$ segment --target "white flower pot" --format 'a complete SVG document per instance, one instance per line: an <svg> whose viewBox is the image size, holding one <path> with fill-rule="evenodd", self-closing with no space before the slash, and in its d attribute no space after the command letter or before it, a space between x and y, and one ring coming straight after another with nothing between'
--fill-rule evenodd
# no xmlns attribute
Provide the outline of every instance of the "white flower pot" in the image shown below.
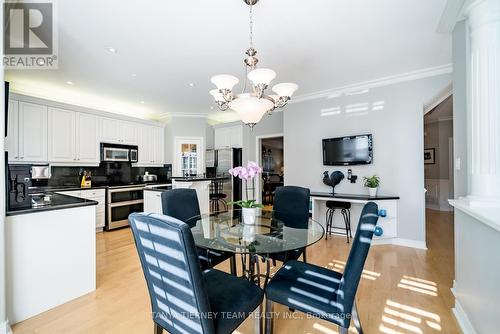
<svg viewBox="0 0 500 334"><path fill-rule="evenodd" d="M378 187L376 188L368 188L369 190L369 196L372 197L376 197L377 195Z"/></svg>
<svg viewBox="0 0 500 334"><path fill-rule="evenodd" d="M257 213L258 208L242 208L242 214L243 222L244 224L253 225L255 224Z"/></svg>

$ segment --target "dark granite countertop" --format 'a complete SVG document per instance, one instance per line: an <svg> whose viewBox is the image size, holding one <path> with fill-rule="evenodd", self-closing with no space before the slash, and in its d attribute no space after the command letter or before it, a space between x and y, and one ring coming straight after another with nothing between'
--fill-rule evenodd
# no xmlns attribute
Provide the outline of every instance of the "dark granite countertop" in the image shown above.
<svg viewBox="0 0 500 334"><path fill-rule="evenodd" d="M172 189L172 188L171 184L170 186L162 186L150 188L145 188L144 191L149 191L164 192Z"/></svg>
<svg viewBox="0 0 500 334"><path fill-rule="evenodd" d="M74 197L50 192L46 192L45 195L51 195L51 201L45 205L40 206L36 206L31 203L31 207L10 209L10 210L6 212L6 216L10 216L33 213L41 212L46 211L57 210L80 207L87 206L96 205L99 203L92 200Z"/></svg>
<svg viewBox="0 0 500 334"><path fill-rule="evenodd" d="M172 177L172 181L173 180L184 182L201 181L215 181L231 179L230 178L229 174L228 176L207 177Z"/></svg>
<svg viewBox="0 0 500 334"><path fill-rule="evenodd" d="M50 192L63 191L68 191L87 190L105 189L108 187L106 186L93 186L89 188L81 188L80 186L76 185L67 185L63 186L50 186L34 187L30 187L29 190L30 193Z"/></svg>
<svg viewBox="0 0 500 334"><path fill-rule="evenodd" d="M310 195L312 197L322 197L335 199L336 198L340 199L357 200L375 201L380 200L397 200L401 198L399 196L381 195L377 195L376 197L372 197L367 194L346 194L336 193L334 194L326 192L311 192Z"/></svg>

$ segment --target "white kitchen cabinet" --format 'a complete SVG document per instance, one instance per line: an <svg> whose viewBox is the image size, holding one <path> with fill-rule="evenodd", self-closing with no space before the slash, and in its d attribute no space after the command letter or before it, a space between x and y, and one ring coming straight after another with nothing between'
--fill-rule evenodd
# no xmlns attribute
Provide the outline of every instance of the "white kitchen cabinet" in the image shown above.
<svg viewBox="0 0 500 334"><path fill-rule="evenodd" d="M98 204L96 207L96 231L102 231L105 225L105 219L106 197L106 189L80 189L82 190L61 191L56 193L75 197L88 199L96 201Z"/></svg>
<svg viewBox="0 0 500 334"><path fill-rule="evenodd" d="M101 118L100 121L100 140L101 142L110 143L120 143L119 124L117 120L109 118Z"/></svg>
<svg viewBox="0 0 500 334"><path fill-rule="evenodd" d="M19 109L18 131L19 159L20 162L47 162L48 158L48 110L47 106L24 102L19 102Z"/></svg>
<svg viewBox="0 0 500 334"><path fill-rule="evenodd" d="M100 160L100 150L98 136L98 117L91 114L81 113L77 113L76 120L76 144L77 158L78 162L87 163L94 163L99 164Z"/></svg>
<svg viewBox="0 0 500 334"><path fill-rule="evenodd" d="M74 111L56 108L49 108L48 113L48 134L49 138L48 151L48 160L51 162L74 162L77 160L76 145L75 146L76 136L75 130L76 114Z"/></svg>
<svg viewBox="0 0 500 334"><path fill-rule="evenodd" d="M214 145L215 149L234 148L241 148L243 145L243 127L239 125L235 126L227 127L221 127L215 128L215 132Z"/></svg>
<svg viewBox="0 0 500 334"><path fill-rule="evenodd" d="M8 152L9 156L8 155L9 162L19 161L19 102L15 100L9 100L8 113L7 136L5 140L5 148Z"/></svg>
<svg viewBox="0 0 500 334"><path fill-rule="evenodd" d="M163 165L164 163L164 132L164 128L162 127L154 127L154 159L155 164Z"/></svg>
<svg viewBox="0 0 500 334"><path fill-rule="evenodd" d="M152 213L163 214L161 196L162 192L158 191L144 189L144 212L147 213Z"/></svg>
<svg viewBox="0 0 500 334"><path fill-rule="evenodd" d="M48 161L52 163L82 163L99 164L99 147L97 135L97 116L58 108L49 108L48 134L49 138L48 145Z"/></svg>
<svg viewBox="0 0 500 334"><path fill-rule="evenodd" d="M100 125L101 132L100 136L101 142L110 143L114 143L132 145L138 145L138 129L140 126L136 123L108 118L101 118L101 127Z"/></svg>
<svg viewBox="0 0 500 334"><path fill-rule="evenodd" d="M138 144L138 140L137 131L139 127L137 123L135 123L127 121L120 121L119 124L119 132L122 145L123 144L132 145L136 145Z"/></svg>
<svg viewBox="0 0 500 334"><path fill-rule="evenodd" d="M137 166L162 166L164 163L164 128L155 126L142 125L138 130L138 137L139 157L138 161Z"/></svg>

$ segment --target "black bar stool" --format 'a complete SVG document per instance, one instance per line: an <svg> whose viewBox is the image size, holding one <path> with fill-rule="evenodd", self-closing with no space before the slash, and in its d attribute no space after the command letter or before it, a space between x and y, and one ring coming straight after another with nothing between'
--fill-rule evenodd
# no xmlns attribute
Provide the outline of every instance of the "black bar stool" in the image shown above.
<svg viewBox="0 0 500 334"><path fill-rule="evenodd" d="M209 188L209 198L210 200L211 212L217 212L222 211L219 209L221 209L219 204L221 204L224 209L224 211L228 211L228 206L226 200L227 195L223 192L223 180L215 180L210 183Z"/></svg>
<svg viewBox="0 0 500 334"><path fill-rule="evenodd" d="M326 239L328 239L328 235L334 234L345 235L347 239L347 244L352 236L350 221L351 213L350 214L351 202L331 201L327 201L326 204L327 208L326 217ZM343 228L333 227L333 220L334 214L336 210L340 210L342 215L344 219L345 227L345 232L339 230L343 230Z"/></svg>

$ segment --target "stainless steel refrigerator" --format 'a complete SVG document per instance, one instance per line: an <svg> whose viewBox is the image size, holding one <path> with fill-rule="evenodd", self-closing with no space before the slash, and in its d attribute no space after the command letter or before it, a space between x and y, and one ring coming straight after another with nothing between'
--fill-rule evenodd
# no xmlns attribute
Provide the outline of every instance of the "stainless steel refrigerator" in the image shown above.
<svg viewBox="0 0 500 334"><path fill-rule="evenodd" d="M227 195L226 199L229 201L237 201L242 199L242 183L240 179L232 177L228 172L231 168L242 165L242 148L227 148L229 149L211 150L207 150L205 155L206 163L206 173L207 177L216 176L218 177L223 176L229 176L229 180L223 183L223 193Z"/></svg>

